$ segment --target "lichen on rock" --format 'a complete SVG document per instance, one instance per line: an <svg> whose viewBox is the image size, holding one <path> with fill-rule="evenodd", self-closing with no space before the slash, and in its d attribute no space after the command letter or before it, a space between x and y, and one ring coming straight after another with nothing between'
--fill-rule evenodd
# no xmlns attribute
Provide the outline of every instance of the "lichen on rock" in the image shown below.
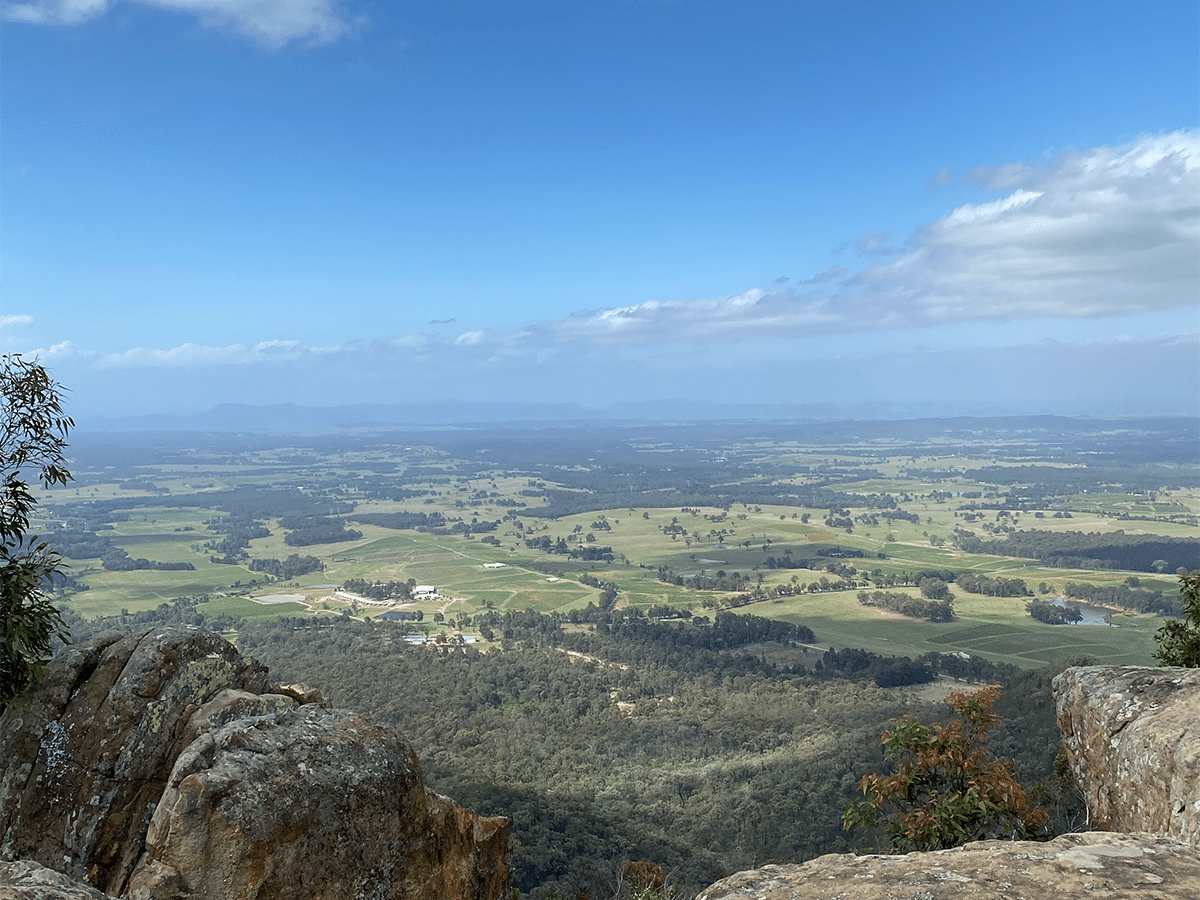
<svg viewBox="0 0 1200 900"><path fill-rule="evenodd" d="M82 645L68 648L49 665L43 685L4 712L0 725L0 851L10 857L35 859L115 894L136 865L151 812L158 800L175 759L189 739L184 727L194 712L229 684L253 693L266 689L266 669L255 661L243 659L234 647L215 634L192 627L176 626L166 629L105 633Z"/></svg>
<svg viewBox="0 0 1200 900"><path fill-rule="evenodd" d="M1115 831L1145 831L1166 834L1200 846L1200 670L1183 668L1146 668L1093 666L1069 668L1055 679L1054 686L1059 723L1072 772L1088 806L1090 827Z"/></svg>
<svg viewBox="0 0 1200 900"><path fill-rule="evenodd" d="M31 860L21 860L13 862L0 863L0 896L7 900L111 900L111 896Z"/></svg>

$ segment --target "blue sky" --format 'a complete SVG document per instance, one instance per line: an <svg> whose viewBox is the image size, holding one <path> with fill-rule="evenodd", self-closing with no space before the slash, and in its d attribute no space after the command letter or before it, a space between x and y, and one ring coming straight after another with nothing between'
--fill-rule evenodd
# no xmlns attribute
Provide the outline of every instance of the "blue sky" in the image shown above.
<svg viewBox="0 0 1200 900"><path fill-rule="evenodd" d="M471 399L573 401L589 406L631 400L877 404L951 412L1200 413L1200 7L1195 3L801 3L658 0L367 3L324 0L52 0L1 4L0 349L38 356L71 391L75 417L203 410L219 402L327 404Z"/></svg>

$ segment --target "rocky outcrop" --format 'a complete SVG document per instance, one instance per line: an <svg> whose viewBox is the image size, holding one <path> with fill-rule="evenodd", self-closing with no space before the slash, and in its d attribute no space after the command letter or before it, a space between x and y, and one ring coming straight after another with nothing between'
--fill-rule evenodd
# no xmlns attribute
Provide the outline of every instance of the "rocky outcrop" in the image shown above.
<svg viewBox="0 0 1200 900"><path fill-rule="evenodd" d="M1070 668L1054 680L1058 719L1071 769L1086 801L1091 827L1111 831L1145 831L1169 835L1200 846L1200 670L1183 668L1136 668L1095 666Z"/></svg>
<svg viewBox="0 0 1200 900"><path fill-rule="evenodd" d="M731 876L704 890L696 900L980 900L1034 900L1106 897L1145 900L1178 900L1200 896L1200 863L1194 847L1170 838L1155 835L1091 832L1061 836L1047 843L999 841L976 842L954 849L896 856L831 854L800 865L769 866Z"/></svg>
<svg viewBox="0 0 1200 900"><path fill-rule="evenodd" d="M1061 836L1048 842L985 841L954 849L897 856L827 855L800 865L772 866L733 875L702 892L696 900L832 900L852 897L861 900L978 900L1003 896L1012 900L1101 896L1166 900L1200 898L1200 669L1080 667L1064 671L1054 682L1058 719L1071 767L1087 803L1091 827L1105 830Z"/></svg>
<svg viewBox="0 0 1200 900"><path fill-rule="evenodd" d="M238 719L194 740L179 758L149 825L145 854L127 888L134 899L185 895L196 900L251 897L402 897L414 900L500 896L506 873L502 861L508 837L506 819L481 820L425 790L415 753L398 733L348 712L308 706L286 713Z"/></svg>
<svg viewBox="0 0 1200 900"><path fill-rule="evenodd" d="M266 670L211 633L183 626L131 634L110 633L59 655L39 689L0 716L0 855L35 860L110 893L150 898L368 897L410 900L499 897L507 885L506 855L510 825L506 819L482 819L427 791L413 749L399 734L353 714L300 702L311 697L293 689L269 690Z"/></svg>
<svg viewBox="0 0 1200 900"><path fill-rule="evenodd" d="M110 895L104 894L80 882L31 860L22 860L17 862L0 863L0 896L8 900L111 900Z"/></svg>
<svg viewBox="0 0 1200 900"><path fill-rule="evenodd" d="M161 795L175 759L195 735L188 726L195 713L227 688L257 697L267 691L267 672L261 665L243 660L234 648L216 635L196 629L177 628L131 634L112 632L64 652L49 667L40 689L7 709L0 723L0 848L6 855L33 859L111 893L118 892L136 865L151 812Z"/></svg>

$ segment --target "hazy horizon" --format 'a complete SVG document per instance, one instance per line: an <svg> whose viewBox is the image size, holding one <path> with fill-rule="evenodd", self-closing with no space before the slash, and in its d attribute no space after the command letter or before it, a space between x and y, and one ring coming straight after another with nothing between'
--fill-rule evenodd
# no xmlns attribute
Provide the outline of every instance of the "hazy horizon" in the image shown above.
<svg viewBox="0 0 1200 900"><path fill-rule="evenodd" d="M68 389L76 420L204 414L220 404L327 406L406 403L572 404L590 410L637 403L867 410L870 416L1056 414L1078 416L1200 416L1200 13L1195 3L1160 3L1151 15L1118 3L1011 4L1001 9L857 2L820 10L793 3L664 0L378 5L309 0L257 5L225 0L41 0L1 4L5 35L0 96L5 108L1 235L0 350L37 356Z"/></svg>

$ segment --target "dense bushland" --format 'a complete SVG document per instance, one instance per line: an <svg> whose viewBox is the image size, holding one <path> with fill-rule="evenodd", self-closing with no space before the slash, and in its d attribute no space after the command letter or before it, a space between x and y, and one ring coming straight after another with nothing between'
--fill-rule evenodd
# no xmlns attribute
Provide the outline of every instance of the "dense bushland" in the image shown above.
<svg viewBox="0 0 1200 900"><path fill-rule="evenodd" d="M400 727L414 743L430 786L483 813L515 818L514 875L523 895L608 896L623 863L643 858L661 866L686 895L732 871L771 862L788 862L852 848L841 828L841 814L863 775L882 764L878 736L891 719L907 711L936 716L942 710L872 683L884 659L861 651L837 651L816 671L771 665L758 652L764 640L783 646L812 639L807 627L724 613L714 622L653 622L631 611L610 612L594 607L567 618L530 612L490 613L479 624L502 640L506 650L481 653L471 648L413 648L402 637L413 625L300 619L243 627L238 638L243 650L267 663L278 678L316 685L336 704L356 707ZM1025 749L1018 735L1008 735L1006 749L1021 748L1025 773L1048 774L1056 744ZM902 661L931 677L934 666L951 658L933 656L920 662ZM1049 718L1049 727L1029 728L1040 737L1054 732L1052 705L1028 714Z"/></svg>

